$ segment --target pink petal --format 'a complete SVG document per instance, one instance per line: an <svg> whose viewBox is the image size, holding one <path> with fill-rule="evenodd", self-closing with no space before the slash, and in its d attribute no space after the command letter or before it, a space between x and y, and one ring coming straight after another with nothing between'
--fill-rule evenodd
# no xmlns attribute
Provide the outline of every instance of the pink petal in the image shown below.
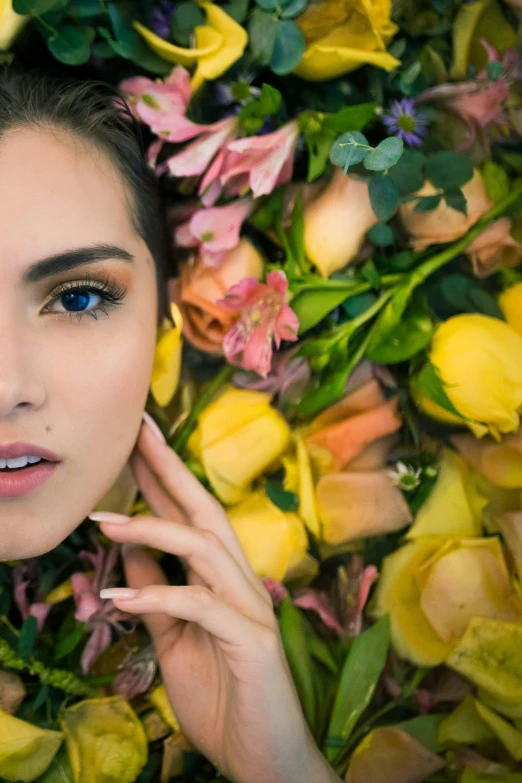
<svg viewBox="0 0 522 783"><path fill-rule="evenodd" d="M33 616L37 618L37 628L38 632L41 632L44 626L45 622L50 610L52 605L47 603L39 602L41 603L33 603L30 607L29 612L29 616Z"/></svg>
<svg viewBox="0 0 522 783"><path fill-rule="evenodd" d="M191 77L189 71L185 68L177 65L165 79L164 83L175 87L186 109L190 102L192 95Z"/></svg>
<svg viewBox="0 0 522 783"><path fill-rule="evenodd" d="M240 365L246 370L253 370L258 373L261 377L266 378L271 368L272 353L271 340L267 330L262 326L258 326L253 328L247 338Z"/></svg>
<svg viewBox="0 0 522 783"><path fill-rule="evenodd" d="M83 674L86 675L95 661L103 651L109 647L111 640L111 630L109 624L101 622L97 625L86 644L83 650L80 661Z"/></svg>
<svg viewBox="0 0 522 783"><path fill-rule="evenodd" d="M190 228L193 235L210 251L220 251L232 249L239 243L239 236L242 224L252 209L252 201L244 199L223 207L213 207L197 211L190 220Z"/></svg>
<svg viewBox="0 0 522 783"><path fill-rule="evenodd" d="M283 300L286 294L288 287L288 281L286 275L283 271L279 270L273 270L268 274L267 279L267 285L279 294Z"/></svg>
<svg viewBox="0 0 522 783"><path fill-rule="evenodd" d="M333 629L339 634L344 634L344 629L333 613L324 595L316 590L310 589L305 589L298 594L291 603L300 608L316 612L327 627Z"/></svg>
<svg viewBox="0 0 522 783"><path fill-rule="evenodd" d="M190 225L190 221L189 221L178 226L175 231L175 242L179 245L183 247L198 247L198 240L193 234Z"/></svg>
<svg viewBox="0 0 522 783"><path fill-rule="evenodd" d="M242 352L245 346L246 334L242 328L240 323L235 324L225 336L222 345L224 354L228 361L232 361L238 354Z"/></svg>
<svg viewBox="0 0 522 783"><path fill-rule="evenodd" d="M297 333L299 326L299 319L288 304L283 304L280 309L276 319L275 335L278 346L280 340L295 341L298 339Z"/></svg>
<svg viewBox="0 0 522 783"><path fill-rule="evenodd" d="M225 298L221 299L216 302L217 306L222 306L233 311L239 311L249 304L254 299L258 296L262 295L264 286L255 278L244 278L239 282L229 288L225 295Z"/></svg>
<svg viewBox="0 0 522 783"><path fill-rule="evenodd" d="M237 120L234 116L210 126L199 126L200 131L199 135L204 135L201 139L189 145L182 151L173 156L168 160L169 170L173 176L194 176L203 174L211 163L214 157L225 143L236 134Z"/></svg>

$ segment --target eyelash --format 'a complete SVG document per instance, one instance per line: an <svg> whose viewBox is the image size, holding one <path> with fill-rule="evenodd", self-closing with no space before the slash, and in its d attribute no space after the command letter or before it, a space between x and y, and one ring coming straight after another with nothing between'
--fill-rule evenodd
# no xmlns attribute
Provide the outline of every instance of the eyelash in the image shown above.
<svg viewBox="0 0 522 783"><path fill-rule="evenodd" d="M83 315L88 315L98 320L97 313L103 311L108 318L107 306L110 308L120 305L125 297L128 289L124 285L119 283L108 275L102 279L97 278L86 275L83 279L79 280L65 282L53 291L50 299L45 306L43 312L65 293L72 291L76 293L93 293L102 296L106 303L101 303L90 310L76 311L52 312L51 315L62 316L68 316L71 321L75 315L79 323Z"/></svg>

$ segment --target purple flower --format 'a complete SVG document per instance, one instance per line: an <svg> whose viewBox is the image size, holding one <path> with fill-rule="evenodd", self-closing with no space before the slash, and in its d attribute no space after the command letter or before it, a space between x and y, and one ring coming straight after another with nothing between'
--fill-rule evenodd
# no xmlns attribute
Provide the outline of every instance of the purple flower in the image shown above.
<svg viewBox="0 0 522 783"><path fill-rule="evenodd" d="M409 98L403 98L399 100L392 101L389 108L389 113L383 113L381 118L391 133L401 139L410 147L421 146L422 142L422 138L425 134L429 119L427 115L423 113L416 113L414 100Z"/></svg>
<svg viewBox="0 0 522 783"><path fill-rule="evenodd" d="M153 31L160 37L165 39L169 36L171 27L172 17L175 5L172 0L161 0L155 4L152 10L150 25Z"/></svg>

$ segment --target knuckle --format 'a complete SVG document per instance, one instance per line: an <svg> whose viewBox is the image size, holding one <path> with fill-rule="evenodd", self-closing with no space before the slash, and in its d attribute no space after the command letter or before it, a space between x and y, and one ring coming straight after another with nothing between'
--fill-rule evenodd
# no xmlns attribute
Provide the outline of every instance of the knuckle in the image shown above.
<svg viewBox="0 0 522 783"><path fill-rule="evenodd" d="M256 645L263 655L269 657L273 657L279 654L280 646L280 640L277 627L263 626L259 628L256 641Z"/></svg>
<svg viewBox="0 0 522 783"><path fill-rule="evenodd" d="M191 591L192 601L199 606L210 606L215 603L215 599L213 595L209 589L201 585L197 585L192 587L191 586Z"/></svg>
<svg viewBox="0 0 522 783"><path fill-rule="evenodd" d="M220 546L220 541L217 535L211 530L202 530L200 536L202 547L205 551L214 550Z"/></svg>

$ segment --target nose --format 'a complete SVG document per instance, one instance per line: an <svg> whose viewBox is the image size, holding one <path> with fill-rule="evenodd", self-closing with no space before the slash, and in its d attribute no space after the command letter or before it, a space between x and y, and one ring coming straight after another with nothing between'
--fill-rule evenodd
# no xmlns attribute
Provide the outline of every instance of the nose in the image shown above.
<svg viewBox="0 0 522 783"><path fill-rule="evenodd" d="M0 317L0 422L14 416L22 410L40 407L45 399L45 389L42 377L39 377L39 364L37 360L38 348L33 329L17 320L10 318L5 311Z"/></svg>

